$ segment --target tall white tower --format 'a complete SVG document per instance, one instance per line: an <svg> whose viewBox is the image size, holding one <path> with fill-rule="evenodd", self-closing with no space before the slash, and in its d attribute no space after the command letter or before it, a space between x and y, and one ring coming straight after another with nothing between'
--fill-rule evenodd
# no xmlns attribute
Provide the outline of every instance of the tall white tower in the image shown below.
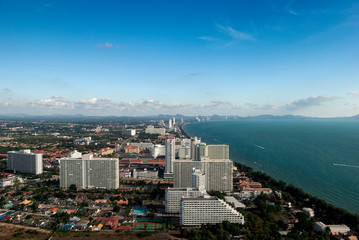
<svg viewBox="0 0 359 240"><path fill-rule="evenodd" d="M168 124L168 128L171 129L172 129L172 119L169 119Z"/></svg>
<svg viewBox="0 0 359 240"><path fill-rule="evenodd" d="M168 137L165 142L165 173L173 173L173 162L175 159L175 138L173 137Z"/></svg>
<svg viewBox="0 0 359 240"><path fill-rule="evenodd" d="M200 169L193 168L192 173L192 186L193 188L197 188L200 192L205 193L206 193L205 181L205 177L204 172Z"/></svg>
<svg viewBox="0 0 359 240"><path fill-rule="evenodd" d="M173 123L173 127L175 124L175 117L173 117L173 122L172 120Z"/></svg>

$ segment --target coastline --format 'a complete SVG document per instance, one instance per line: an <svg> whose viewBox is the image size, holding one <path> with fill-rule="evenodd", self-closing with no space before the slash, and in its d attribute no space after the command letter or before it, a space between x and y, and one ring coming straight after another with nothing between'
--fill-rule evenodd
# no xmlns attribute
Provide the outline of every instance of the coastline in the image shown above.
<svg viewBox="0 0 359 240"><path fill-rule="evenodd" d="M297 184L289 183L289 184L294 186L298 189L304 192L309 196L313 198L317 198L329 205L331 205L336 208L346 212L349 214L356 216L359 216L359 214L355 212L352 212L346 209L335 204L331 203L324 199L320 196L311 194L306 191L303 190L302 187L297 187ZM253 171L261 172L272 178L277 181L282 181L288 184L287 181L275 177L271 177L271 175L267 175L267 172L264 170L258 171L260 170L255 170ZM252 168L252 166L249 166L241 162L239 162L232 160L235 164L236 163L240 164L246 167ZM183 127L181 129L183 133L185 133L186 136L192 137L194 136L191 136L185 131ZM183 125L195 124L193 123L187 123ZM197 136L200 137L202 136Z"/></svg>

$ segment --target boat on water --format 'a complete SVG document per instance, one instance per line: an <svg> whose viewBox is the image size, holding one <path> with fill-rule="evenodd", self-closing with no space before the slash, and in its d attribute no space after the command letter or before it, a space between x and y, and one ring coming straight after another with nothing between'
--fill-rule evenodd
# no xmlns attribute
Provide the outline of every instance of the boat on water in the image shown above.
<svg viewBox="0 0 359 240"><path fill-rule="evenodd" d="M265 150L265 148L259 145L255 144L252 144L255 146L263 150Z"/></svg>

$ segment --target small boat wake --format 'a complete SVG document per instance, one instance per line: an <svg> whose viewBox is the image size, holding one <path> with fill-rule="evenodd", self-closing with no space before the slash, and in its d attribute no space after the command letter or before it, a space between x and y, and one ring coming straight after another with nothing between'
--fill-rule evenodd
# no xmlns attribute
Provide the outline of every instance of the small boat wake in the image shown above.
<svg viewBox="0 0 359 240"><path fill-rule="evenodd" d="M351 168L359 168L359 166L353 165L342 164L336 163L332 163L333 166L350 167Z"/></svg>
<svg viewBox="0 0 359 240"><path fill-rule="evenodd" d="M255 144L252 144L255 146L263 150L265 150L265 148L259 145Z"/></svg>

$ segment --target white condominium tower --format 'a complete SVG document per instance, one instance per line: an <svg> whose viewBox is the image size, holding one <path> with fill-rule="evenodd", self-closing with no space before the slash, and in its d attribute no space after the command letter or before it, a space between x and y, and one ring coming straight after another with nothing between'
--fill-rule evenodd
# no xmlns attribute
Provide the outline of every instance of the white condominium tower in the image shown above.
<svg viewBox="0 0 359 240"><path fill-rule="evenodd" d="M60 186L62 188L71 186L73 184L80 188L95 188L114 189L119 187L119 160L115 158L93 158L92 154L83 155L78 156L78 152L76 157L71 157L76 154L70 154L68 158L64 158L60 159Z"/></svg>
<svg viewBox="0 0 359 240"><path fill-rule="evenodd" d="M204 174L205 182L205 187L206 191L222 191L229 192L233 190L233 162L228 159L210 159L207 157L202 157L200 161L188 160L177 160L173 161L173 184L174 188L179 188L192 187L192 178L193 168L202 169Z"/></svg>
<svg viewBox="0 0 359 240"><path fill-rule="evenodd" d="M194 154L192 157L193 160L197 160L198 161L203 157L208 157L211 159L229 159L229 145L222 144L218 145L208 145L205 143L198 143L193 146L194 148Z"/></svg>
<svg viewBox="0 0 359 240"><path fill-rule="evenodd" d="M206 193L205 176L204 172L200 169L193 168L192 173L192 186L193 188L197 188L200 191L204 193Z"/></svg>
<svg viewBox="0 0 359 240"><path fill-rule="evenodd" d="M173 173L173 162L175 159L175 138L173 137L168 137L165 142L165 173Z"/></svg>
<svg viewBox="0 0 359 240"><path fill-rule="evenodd" d="M43 159L42 154L33 153L28 149L24 150L21 150L17 152L13 151L11 151L7 152L8 158L7 169L10 170L26 173L39 174L43 173Z"/></svg>

